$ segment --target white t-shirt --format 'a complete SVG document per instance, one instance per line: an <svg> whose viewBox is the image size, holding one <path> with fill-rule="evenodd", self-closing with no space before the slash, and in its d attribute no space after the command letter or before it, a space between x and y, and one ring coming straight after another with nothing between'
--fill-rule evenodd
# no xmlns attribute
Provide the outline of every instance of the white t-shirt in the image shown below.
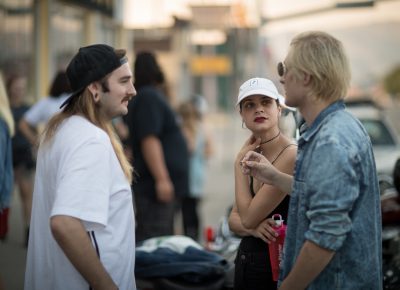
<svg viewBox="0 0 400 290"><path fill-rule="evenodd" d="M24 118L28 124L35 127L42 123L47 123L50 118L55 114L60 111L60 107L63 102L68 98L70 94L63 94L57 98L48 97L40 100L36 103L24 114Z"/></svg>
<svg viewBox="0 0 400 290"><path fill-rule="evenodd" d="M48 289L57 290L63 289L88 290L89 285L70 262L53 237L50 228L50 217L57 215L66 215L80 219L89 233L94 248L98 250L100 258L105 268L121 290L127 290L136 289L134 274L135 248L135 225L131 190L130 185L123 172L108 136L105 132L80 116L72 116L61 124L54 138L49 142L40 146L38 156L33 197L33 204L25 279L25 290L44 290Z"/></svg>

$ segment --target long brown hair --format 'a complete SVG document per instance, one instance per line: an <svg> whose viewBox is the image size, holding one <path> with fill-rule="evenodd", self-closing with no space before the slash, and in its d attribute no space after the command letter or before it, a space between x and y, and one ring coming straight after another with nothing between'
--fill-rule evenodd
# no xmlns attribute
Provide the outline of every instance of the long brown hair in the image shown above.
<svg viewBox="0 0 400 290"><path fill-rule="evenodd" d="M113 128L111 122L105 119L102 116L94 100L90 91L86 88L79 96L74 97L70 103L65 107L63 111L57 114L50 119L43 133L42 142L47 142L53 138L60 124L66 119L74 115L79 115L84 117L92 123L106 132L109 137L114 150L124 173L129 182L132 182L133 169L124 152L122 145ZM109 77L105 76L105 81Z"/></svg>

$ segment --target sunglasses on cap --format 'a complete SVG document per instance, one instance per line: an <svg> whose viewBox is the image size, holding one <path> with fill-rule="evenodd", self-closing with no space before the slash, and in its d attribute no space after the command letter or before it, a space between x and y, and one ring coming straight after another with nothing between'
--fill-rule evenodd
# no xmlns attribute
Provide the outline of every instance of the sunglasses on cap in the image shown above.
<svg viewBox="0 0 400 290"><path fill-rule="evenodd" d="M284 62L279 62L277 66L277 71L279 76L282 77L286 74L287 70L286 66L285 66Z"/></svg>

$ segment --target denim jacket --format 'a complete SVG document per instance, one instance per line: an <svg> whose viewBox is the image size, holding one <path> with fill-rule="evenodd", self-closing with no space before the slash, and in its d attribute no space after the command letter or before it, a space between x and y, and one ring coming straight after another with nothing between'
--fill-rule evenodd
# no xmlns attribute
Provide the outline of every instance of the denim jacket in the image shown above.
<svg viewBox="0 0 400 290"><path fill-rule="evenodd" d="M0 115L0 214L3 209L10 207L10 202L13 184L12 154L11 137L7 125Z"/></svg>
<svg viewBox="0 0 400 290"><path fill-rule="evenodd" d="M338 101L323 110L316 119L300 138L298 144L298 153L296 161L293 188L291 195L288 220L288 229L285 241L283 265L280 278L282 280L287 276L293 267L303 245L306 240L313 242L323 248L335 251L333 258L320 274L312 282L307 289L374 289L382 289L382 266L380 197L374 157L370 140L365 130L359 121L346 111L343 101Z"/></svg>

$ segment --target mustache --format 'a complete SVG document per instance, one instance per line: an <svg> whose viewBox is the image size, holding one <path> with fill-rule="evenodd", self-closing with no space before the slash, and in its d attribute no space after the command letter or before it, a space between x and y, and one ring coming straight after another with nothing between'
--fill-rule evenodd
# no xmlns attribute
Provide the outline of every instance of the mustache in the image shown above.
<svg viewBox="0 0 400 290"><path fill-rule="evenodd" d="M122 102L129 101L132 99L132 96L130 95L127 96L122 99Z"/></svg>

